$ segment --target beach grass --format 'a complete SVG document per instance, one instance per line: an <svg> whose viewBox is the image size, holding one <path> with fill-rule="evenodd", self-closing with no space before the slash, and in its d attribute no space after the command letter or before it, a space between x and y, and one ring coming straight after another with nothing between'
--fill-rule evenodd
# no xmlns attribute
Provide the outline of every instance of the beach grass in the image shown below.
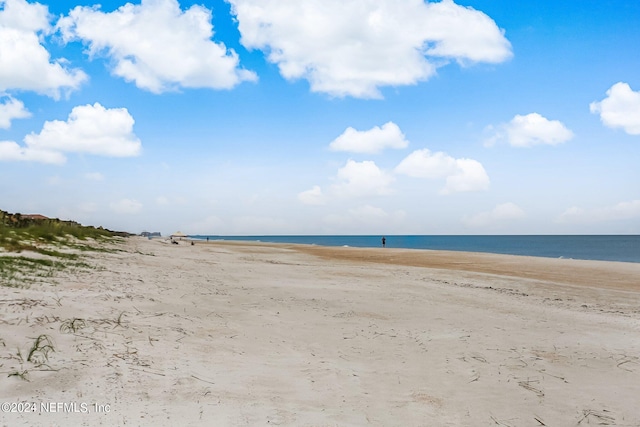
<svg viewBox="0 0 640 427"><path fill-rule="evenodd" d="M110 243L122 242L122 236L126 234L89 226L84 226L76 222L51 219L34 220L18 214L11 214L0 210L0 286L24 288L31 284L53 276L57 271L69 268L77 268L82 269L91 268L91 265L81 260L83 252L113 252L119 250Z"/></svg>
<svg viewBox="0 0 640 427"><path fill-rule="evenodd" d="M0 247L11 252L32 251L48 255L63 256L59 253L53 253L51 248L68 248L80 250L95 250L100 249L91 242L109 241L116 238L113 233L106 230L92 227L72 226L63 223L47 222L32 224L25 227L16 228L5 225L0 225Z"/></svg>

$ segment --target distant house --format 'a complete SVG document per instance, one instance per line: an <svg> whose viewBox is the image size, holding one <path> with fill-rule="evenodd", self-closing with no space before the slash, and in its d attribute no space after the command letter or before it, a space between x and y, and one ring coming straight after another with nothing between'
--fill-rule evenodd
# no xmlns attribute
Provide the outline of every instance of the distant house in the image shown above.
<svg viewBox="0 0 640 427"><path fill-rule="evenodd" d="M48 220L49 218L43 215L39 214L25 214L20 216L24 219L35 220Z"/></svg>
<svg viewBox="0 0 640 427"><path fill-rule="evenodd" d="M154 237L161 237L161 233L159 232L151 232L143 231L140 235L143 237L153 238Z"/></svg>

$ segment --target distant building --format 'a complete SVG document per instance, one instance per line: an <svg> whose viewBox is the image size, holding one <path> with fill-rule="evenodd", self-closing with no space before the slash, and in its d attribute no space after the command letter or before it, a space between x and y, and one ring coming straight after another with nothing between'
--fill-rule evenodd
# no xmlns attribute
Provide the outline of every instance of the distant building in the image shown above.
<svg viewBox="0 0 640 427"><path fill-rule="evenodd" d="M143 231L139 236L151 238L156 237L161 237L161 233L159 232L151 232Z"/></svg>
<svg viewBox="0 0 640 427"><path fill-rule="evenodd" d="M39 214L25 214L20 216L24 219L37 220L48 220L49 218L43 215Z"/></svg>

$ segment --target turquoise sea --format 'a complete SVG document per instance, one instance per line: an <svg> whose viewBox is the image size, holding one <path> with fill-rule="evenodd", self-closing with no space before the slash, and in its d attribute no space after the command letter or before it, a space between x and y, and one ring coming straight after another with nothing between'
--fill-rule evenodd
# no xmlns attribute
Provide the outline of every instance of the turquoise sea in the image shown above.
<svg viewBox="0 0 640 427"><path fill-rule="evenodd" d="M386 247L397 248L444 250L479 252L558 258L630 262L640 263L640 235L431 235L386 235ZM381 236L361 235L319 235L241 236L191 235L192 239L229 240L260 241L264 242L312 244L326 246L377 247L381 247Z"/></svg>

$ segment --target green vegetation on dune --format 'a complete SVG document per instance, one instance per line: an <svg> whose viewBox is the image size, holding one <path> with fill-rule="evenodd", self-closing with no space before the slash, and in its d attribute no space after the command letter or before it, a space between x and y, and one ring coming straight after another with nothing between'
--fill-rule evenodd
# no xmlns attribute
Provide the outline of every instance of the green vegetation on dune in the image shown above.
<svg viewBox="0 0 640 427"><path fill-rule="evenodd" d="M0 210L0 246L10 251L35 249L33 243L47 243L55 245L59 245L70 237L83 241L89 239L96 240L128 235L126 233L121 233L100 228L84 226L73 221L63 221L56 218L34 218L17 214L13 214Z"/></svg>
<svg viewBox="0 0 640 427"><path fill-rule="evenodd" d="M73 221L64 221L57 219L43 218L36 218L27 215L13 214L0 210L0 248L10 252L32 251L53 256L65 256L51 248L67 248L80 250L89 249L94 245L89 245L88 240L99 241L109 240L117 237L124 237L129 235L128 233L116 232L99 227L85 226Z"/></svg>
<svg viewBox="0 0 640 427"><path fill-rule="evenodd" d="M40 216L13 214L0 210L0 286L19 287L24 287L29 283L33 283L38 278L51 277L56 270L61 270L70 266L84 268L91 266L77 260L81 257L77 252L92 251L102 252L115 250L111 248L106 248L102 243L114 242L130 234L82 225L73 221L64 221L57 219L51 219ZM33 252L45 257L7 255L1 256L2 252L21 253Z"/></svg>

